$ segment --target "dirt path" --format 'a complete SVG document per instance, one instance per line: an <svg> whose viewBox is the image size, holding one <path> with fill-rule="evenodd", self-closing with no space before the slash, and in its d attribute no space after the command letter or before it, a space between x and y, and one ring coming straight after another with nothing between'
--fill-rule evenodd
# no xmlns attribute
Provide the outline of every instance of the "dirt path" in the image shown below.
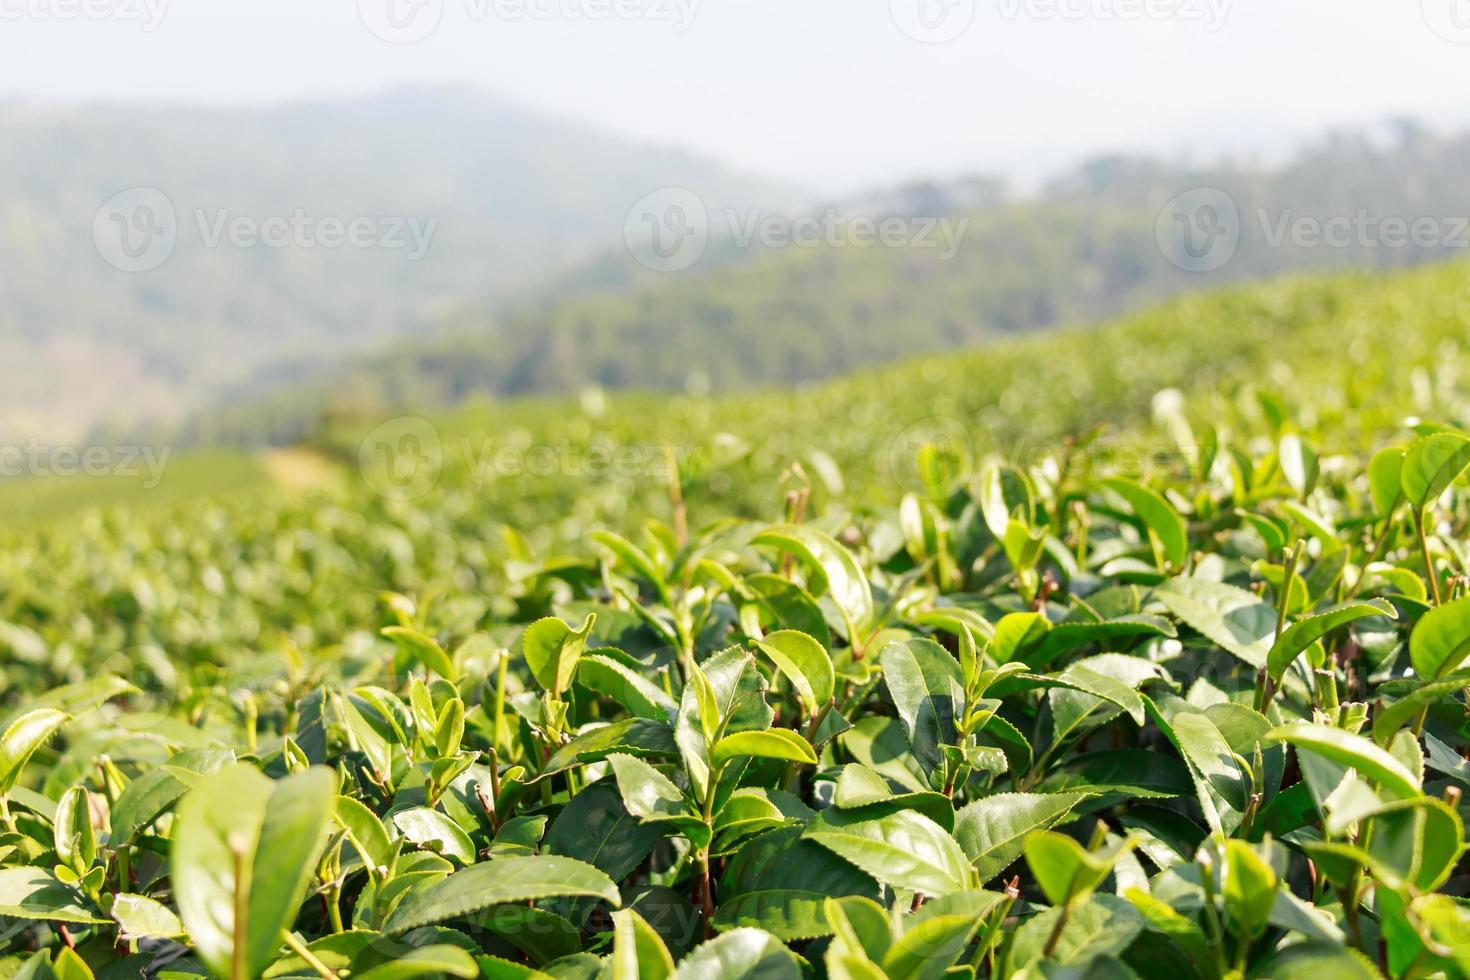
<svg viewBox="0 0 1470 980"><path fill-rule="evenodd" d="M279 486L289 490L307 490L322 487L340 478L340 467L326 456L312 449L301 446L268 451L263 457L264 466L271 477Z"/></svg>

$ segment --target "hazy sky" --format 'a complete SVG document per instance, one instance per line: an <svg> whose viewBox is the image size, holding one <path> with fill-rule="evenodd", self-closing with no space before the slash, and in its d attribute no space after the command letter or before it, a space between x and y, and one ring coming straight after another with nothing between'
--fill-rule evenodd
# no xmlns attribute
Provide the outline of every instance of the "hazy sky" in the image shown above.
<svg viewBox="0 0 1470 980"><path fill-rule="evenodd" d="M734 166L831 189L984 168L1018 175L1053 168L1092 151L1135 148L1171 152L1270 147L1336 123L1366 122L1390 113L1411 112L1436 121L1470 118L1470 0L0 0L0 95L56 99L264 101L363 93L401 82L467 82L557 115L723 158Z"/></svg>

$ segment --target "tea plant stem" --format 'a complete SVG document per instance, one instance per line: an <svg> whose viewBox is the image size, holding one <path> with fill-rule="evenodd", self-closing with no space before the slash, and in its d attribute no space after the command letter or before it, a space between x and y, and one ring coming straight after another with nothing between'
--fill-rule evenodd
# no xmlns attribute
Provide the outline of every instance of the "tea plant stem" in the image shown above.
<svg viewBox="0 0 1470 980"><path fill-rule="evenodd" d="M305 962L324 980L339 980L338 974L316 957L307 946L303 943L289 930L283 930L282 934L285 944L298 956ZM236 975L244 978L245 974L241 973Z"/></svg>
<svg viewBox="0 0 1470 980"><path fill-rule="evenodd" d="M1245 936L1241 936L1237 944L1235 962L1235 971L1237 975L1245 977L1250 947L1250 940Z"/></svg>
<svg viewBox="0 0 1470 980"><path fill-rule="evenodd" d="M830 699L813 717L805 732L805 739L812 746L813 750L817 750L817 734L822 724L835 706L836 702L835 697ZM800 769L801 763L793 761L788 763L783 775L782 785L789 787L797 779Z"/></svg>
<svg viewBox="0 0 1470 980"><path fill-rule="evenodd" d="M1392 514L1384 520L1383 528L1377 537L1372 551L1365 560L1352 586L1342 599L1345 603L1355 597L1368 577L1368 568L1377 561L1386 545L1393 527Z"/></svg>
<svg viewBox="0 0 1470 980"><path fill-rule="evenodd" d="M493 828L497 833L503 821L500 819L499 804L501 793L501 779L499 765L498 751L492 746L486 753L488 758L490 775L492 811L489 815L491 819Z"/></svg>
<svg viewBox="0 0 1470 980"><path fill-rule="evenodd" d="M1349 938L1352 945L1360 949L1364 949L1357 902L1358 881L1356 874L1346 886L1337 890L1342 905Z"/></svg>
<svg viewBox="0 0 1470 980"><path fill-rule="evenodd" d="M1283 569L1282 585L1279 589L1277 615L1273 640L1278 640L1285 629L1292 587L1298 563L1305 548L1305 542L1299 539L1286 559ZM1264 666L1259 673L1257 694L1255 707L1258 712L1265 713L1275 695L1275 684Z"/></svg>
<svg viewBox="0 0 1470 980"><path fill-rule="evenodd" d="M247 931L249 896L247 884L249 880L244 851L239 846L232 846L235 876L233 937L231 959L231 980L246 980L249 976L247 957Z"/></svg>
<svg viewBox="0 0 1470 980"><path fill-rule="evenodd" d="M712 921L716 910L712 892L708 854L707 850L701 852L697 865L697 870L699 886L699 900L703 917L703 932L705 941L713 938L715 933Z"/></svg>
<svg viewBox="0 0 1470 980"><path fill-rule="evenodd" d="M815 739L821 726L835 706L836 702L835 698L830 698L826 704L822 706L813 718L807 729L806 734L807 741L816 747Z"/></svg>
<svg viewBox="0 0 1470 980"><path fill-rule="evenodd" d="M346 931L341 912L340 904L342 893L340 878L327 893L327 902L329 921L334 934L340 934Z"/></svg>
<svg viewBox="0 0 1470 980"><path fill-rule="evenodd" d="M1278 600L1278 614L1274 634L1274 639L1279 639L1284 630L1290 602L1291 587L1294 579L1296 567L1300 560L1301 554L1304 549L1305 542L1299 540L1290 554L1284 567L1283 582Z"/></svg>
<svg viewBox="0 0 1470 980"><path fill-rule="evenodd" d="M1089 539L1089 523L1085 505L1080 500L1074 503L1078 525L1076 553L1079 567L1086 567Z"/></svg>
<svg viewBox="0 0 1470 980"><path fill-rule="evenodd" d="M543 779L540 784L540 791L542 802L548 805L552 802L551 779ZM542 765L543 769L550 760L553 751L549 745L542 745Z"/></svg>
<svg viewBox="0 0 1470 980"><path fill-rule="evenodd" d="M1062 905L1056 922L1047 940L1043 950L1043 958L1050 958L1054 953L1069 918L1071 910L1071 902L1067 901Z"/></svg>
<svg viewBox="0 0 1470 980"><path fill-rule="evenodd" d="M130 846L124 845L117 848L116 855L116 865L119 891L131 891L131 875L129 859Z"/></svg>
<svg viewBox="0 0 1470 980"><path fill-rule="evenodd" d="M1012 889L1008 888L1005 898L1001 901L992 915L976 945L976 949L970 960L970 964L978 977L981 963L991 952L1009 914L1018 896Z"/></svg>
<svg viewBox="0 0 1470 980"><path fill-rule="evenodd" d="M1204 893L1204 906L1206 921L1209 928L1210 945L1216 950L1219 967L1219 972L1222 976L1227 972L1224 951L1224 940L1225 934L1216 904L1216 897L1213 860L1201 862L1201 882Z"/></svg>
<svg viewBox="0 0 1470 980"><path fill-rule="evenodd" d="M682 548L688 544L688 529L687 506L683 495L676 455L671 443L664 446L666 462L668 468L669 494L673 510L675 537L677 545Z"/></svg>
<svg viewBox="0 0 1470 980"><path fill-rule="evenodd" d="M1431 596L1435 607L1442 604L1440 588L1432 557L1430 551L1424 525L1424 512L1416 509L1414 519L1417 537L1423 558Z"/></svg>
<svg viewBox="0 0 1470 980"><path fill-rule="evenodd" d="M1067 436L1063 441L1063 451L1055 486L1056 502L1054 513L1057 540L1064 540L1066 536L1066 499L1065 488L1071 469L1076 442L1075 436Z"/></svg>
<svg viewBox="0 0 1470 980"><path fill-rule="evenodd" d="M1417 714L1413 726L1413 734L1417 740L1422 735L1423 729L1427 721L1427 716L1430 704L1426 703Z"/></svg>
<svg viewBox="0 0 1470 980"><path fill-rule="evenodd" d="M504 718L510 654L508 650L502 650L498 664L496 688L494 707L494 735L496 743L498 749L504 722Z"/></svg>

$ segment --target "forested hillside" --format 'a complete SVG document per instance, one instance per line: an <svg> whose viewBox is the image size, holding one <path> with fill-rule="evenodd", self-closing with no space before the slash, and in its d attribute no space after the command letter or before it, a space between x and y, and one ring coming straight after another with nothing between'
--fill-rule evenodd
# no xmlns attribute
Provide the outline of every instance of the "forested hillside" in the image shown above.
<svg viewBox="0 0 1470 980"><path fill-rule="evenodd" d="M445 320L443 337L392 346L314 384L298 385L270 398L217 407L186 428L185 441L296 441L327 417L369 417L397 407L449 405L474 394L499 396L575 390L583 386L731 391L805 382L920 353L969 347L1043 328L1094 323L1179 293L1267 277L1289 270L1402 267L1470 250L1470 199L1457 175L1470 165L1470 137L1438 138L1406 122L1384 138L1344 135L1323 141L1283 168L1224 165L1196 169L1132 158L1101 159L1055 181L1037 196L1011 199L986 182L918 185L846 205L837 213L895 218L918 230L937 217L962 232L951 254L941 247L831 245L746 248L715 241L699 262L677 273L653 274L624 255L606 257L567 283L573 295L595 282L598 292L510 314L464 309ZM1212 250L1203 264L1179 252L1178 217ZM1210 209L1222 200L1232 207L1216 243Z"/></svg>
<svg viewBox="0 0 1470 980"><path fill-rule="evenodd" d="M102 421L125 432L151 420L174 426L193 408L317 375L343 358L426 328L468 302L495 313L524 302L620 236L631 203L660 186L691 183L730 207L790 201L795 193L770 183L743 179L682 152L645 146L541 116L467 89L404 89L371 98L262 108L66 107L38 102L0 104L0 348L8 382L0 390L0 436L16 439L75 439Z"/></svg>

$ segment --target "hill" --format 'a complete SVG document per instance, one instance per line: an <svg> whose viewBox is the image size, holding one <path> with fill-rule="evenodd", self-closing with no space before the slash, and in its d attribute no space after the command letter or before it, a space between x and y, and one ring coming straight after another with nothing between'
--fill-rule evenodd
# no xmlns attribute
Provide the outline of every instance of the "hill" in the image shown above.
<svg viewBox="0 0 1470 980"><path fill-rule="evenodd" d="M498 536L500 524L532 528L541 548L576 539L588 526L627 526L648 513L669 517L665 446L674 449L689 504L755 517L771 516L783 505L769 486L797 461L818 497L840 489L844 499L888 503L906 490L923 489L911 462L916 446L931 441L950 447L964 470L991 454L1032 461L1101 424L1109 434L1087 451L1101 465L1147 465L1151 451L1167 459L1179 451L1173 423L1155 424L1156 396L1167 389L1180 392L1190 418L1225 430L1259 430L1290 416L1326 433L1325 453L1355 450L1399 426L1407 405L1388 391L1409 391L1408 409L1450 421L1466 416L1463 379L1470 367L1461 344L1470 319L1470 287L1464 262L1406 272L1296 277L1240 288L1190 295L1116 323L1006 340L975 352L929 356L794 391L717 396L588 390L581 399L527 398L501 402L474 401L460 410L416 416L342 420L315 435L315 450L336 461L346 478L320 502L419 533L451 514L475 542ZM435 478L429 488L408 498L375 471L409 449ZM306 515L319 505L298 490L278 499L251 491L228 498L241 513ZM178 453L155 494L135 502L177 500L165 492L175 471L197 482L192 453ZM430 561L415 577L447 558L412 552L411 563ZM13 527L27 516L21 508L3 515ZM21 480L12 499L38 493Z"/></svg>
<svg viewBox="0 0 1470 980"><path fill-rule="evenodd" d="M1097 160L1053 182L1036 198L1010 200L984 183L920 186L835 208L839 230L847 218L895 219L916 235L936 218L957 235L954 249L822 241L812 247L715 244L689 269L657 277L626 261L605 260L581 280L602 282L601 291L506 314L466 308L442 323L444 335L391 346L314 384L296 385L263 400L220 407L194 420L183 433L185 442L293 441L310 433L325 418L368 418L401 409L452 405L468 397L567 392L584 387L733 391L800 383L843 374L906 356L977 346L1043 328L1099 322L1190 290L1221 287L1296 270L1403 267L1462 253L1470 244L1470 196L1455 175L1470 163L1470 137L1439 138L1405 123L1389 139L1342 134L1274 170L1230 165L1190 169L1138 158ZM1193 259L1183 249L1179 218L1209 251ZM744 215L715 219L739 228Z"/></svg>
<svg viewBox="0 0 1470 980"><path fill-rule="evenodd" d="M469 302L492 312L528 298L620 237L631 205L653 188L693 183L731 207L787 199L788 190L739 177L680 152L638 145L532 113L473 91L404 89L364 99L251 108L0 105L0 293L0 361L8 369L0 397L0 438L77 439L100 422L125 431L151 421L176 425L189 411L314 375L343 357L413 333Z"/></svg>

